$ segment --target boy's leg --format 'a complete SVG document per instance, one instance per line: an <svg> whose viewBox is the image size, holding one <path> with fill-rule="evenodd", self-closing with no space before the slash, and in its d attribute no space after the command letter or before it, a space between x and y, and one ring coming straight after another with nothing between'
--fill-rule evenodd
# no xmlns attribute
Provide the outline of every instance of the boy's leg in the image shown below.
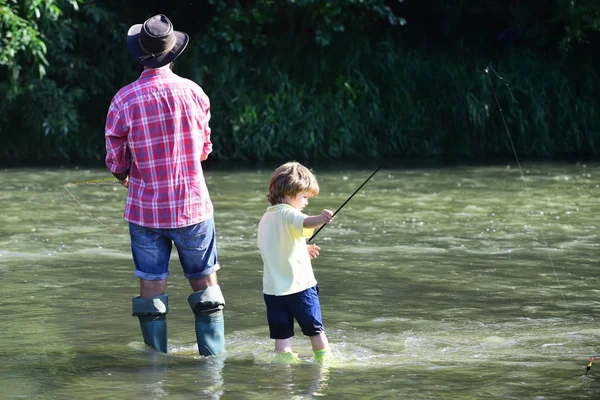
<svg viewBox="0 0 600 400"><path fill-rule="evenodd" d="M275 351L278 352L283 353L292 352L292 337L285 339L275 339Z"/></svg>
<svg viewBox="0 0 600 400"><path fill-rule="evenodd" d="M322 363L329 354L329 344L324 331L318 294L319 291L317 286L296 294L293 308L294 316L298 322L305 336L309 336L316 360Z"/></svg>
<svg viewBox="0 0 600 400"><path fill-rule="evenodd" d="M277 296L264 294L264 299L267 310L267 317L271 339L275 339L275 351L279 353L293 353L292 348L292 338L294 335L294 322L293 317L287 307L287 301L290 296Z"/></svg>
<svg viewBox="0 0 600 400"><path fill-rule="evenodd" d="M324 332L319 333L319 334L312 336L309 337L310 339L313 351L315 351L329 348L329 345L328 340Z"/></svg>
<svg viewBox="0 0 600 400"><path fill-rule="evenodd" d="M319 333L321 334L310 336L311 343L312 345L313 351L316 361L322 364L330 357L330 353L329 344L326 336L324 332Z"/></svg>
<svg viewBox="0 0 600 400"><path fill-rule="evenodd" d="M297 353L293 352L292 347L292 337L284 339L275 339L275 361L279 363L294 364L300 362L300 360Z"/></svg>

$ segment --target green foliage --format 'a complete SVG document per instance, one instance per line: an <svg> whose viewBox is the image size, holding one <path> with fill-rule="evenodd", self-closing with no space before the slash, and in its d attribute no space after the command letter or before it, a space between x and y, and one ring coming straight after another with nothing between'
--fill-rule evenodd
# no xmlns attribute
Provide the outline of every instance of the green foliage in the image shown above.
<svg viewBox="0 0 600 400"><path fill-rule="evenodd" d="M282 0L278 1L266 0L243 1L217 0L209 0L209 4L215 8L216 13L209 28L210 36L214 40L206 45L210 53L216 53L224 42L233 51L240 52L247 48L264 47L273 41L273 37L284 38L292 42L297 49L313 42L320 46L329 46L336 33L352 30L363 31L383 21L392 26L407 24L406 20L396 15L384 0Z"/></svg>
<svg viewBox="0 0 600 400"><path fill-rule="evenodd" d="M575 60L553 65L527 51L510 53L499 58L493 67L502 77L485 72L490 61L460 46L432 54L408 49L390 36L374 46L366 40L355 39L352 46L313 50L304 60L286 61L285 56L274 52L264 62L253 60L252 56L236 55L236 63L217 58L209 60L201 83L212 100L214 156L221 159L290 159L454 156L484 158L491 156L512 156L511 139L520 156L580 155L588 156L597 152L595 144L600 134L599 101L593 91L600 79L590 66L581 67ZM586 83L574 85L575 76L586 76ZM503 115L495 103L492 87L496 90ZM501 118L506 117L508 134ZM563 72L573 69L572 76Z"/></svg>
<svg viewBox="0 0 600 400"><path fill-rule="evenodd" d="M58 0L32 0L28 1L0 0L0 39L0 65L8 66L11 79L16 80L22 66L28 64L32 64L41 78L45 75L48 64L46 57L47 47L44 35L40 29L42 25L55 24L62 14ZM78 0L67 1L73 8L78 9Z"/></svg>
<svg viewBox="0 0 600 400"><path fill-rule="evenodd" d="M316 0L173 2L168 4L159 0L138 3L113 0L0 0L0 162L102 162L104 155L104 122L110 99L119 88L137 78L142 68L129 58L124 40L128 27L158 13L166 13L178 29L190 33L191 43L176 63L176 72L201 84L211 99L214 159L285 159L430 156L487 157L491 155L512 156L512 149L501 116L505 115L509 134L520 156L548 156L560 154L596 155L600 129L599 101L593 88L600 86L600 78L594 69L599 28L600 4L594 0L572 1L559 0L551 5L517 1L510 9L497 0L453 1ZM498 44L498 34L510 26L525 34L504 47ZM499 113L491 87L495 88L504 114ZM503 79L484 70L490 63Z"/></svg>
<svg viewBox="0 0 600 400"><path fill-rule="evenodd" d="M577 1L567 0L556 0L557 6L555 20L563 23L565 31L564 37L559 42L560 48L564 50L571 50L575 44L589 43L588 37L591 32L600 32L600 3L596 0L581 0Z"/></svg>
<svg viewBox="0 0 600 400"><path fill-rule="evenodd" d="M479 24L495 27L498 31L494 32L497 37L505 33L507 42L518 41L525 41L531 46L548 49L554 47L563 52L568 51L579 45L591 43L591 36L600 32L600 0L557 0L553 2L536 2L526 1L508 2L496 0L455 0L450 2L446 0L435 0L430 2L423 2L432 13L439 12L442 16L442 30L445 34L461 36L470 30L468 25L475 26Z"/></svg>
<svg viewBox="0 0 600 400"><path fill-rule="evenodd" d="M3 96L0 100L0 159L10 162L21 160L44 162L65 161L79 159L102 159L104 150L96 144L90 145L89 125L94 124L94 132L102 122L90 107L94 103L111 101L107 91L114 91L123 80L122 73L135 67L128 62L126 51L123 47L123 33L128 28L115 15L91 0L79 11L78 0L63 1L43 0L43 1L11 2L3 14L3 29L30 32L31 40L25 40L25 33L2 48L0 59L4 61L5 69L0 71L11 78L1 83ZM39 46L39 52L30 50L30 46ZM17 141L12 132L19 132Z"/></svg>

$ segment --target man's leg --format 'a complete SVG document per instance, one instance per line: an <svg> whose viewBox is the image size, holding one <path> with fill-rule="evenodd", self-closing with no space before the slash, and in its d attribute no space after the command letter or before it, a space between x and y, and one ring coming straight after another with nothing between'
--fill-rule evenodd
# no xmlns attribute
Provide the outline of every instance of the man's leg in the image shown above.
<svg viewBox="0 0 600 400"><path fill-rule="evenodd" d="M210 286L214 286L218 285L216 272L213 273L207 276L196 279L190 279L189 281L193 291L195 292L198 291L203 290Z"/></svg>
<svg viewBox="0 0 600 400"><path fill-rule="evenodd" d="M190 306L195 315L195 328L199 354L205 356L209 356L218 354L224 351L224 322L222 309L225 305L225 300L218 284L216 272L214 272L208 276L196 279L190 279L190 284L194 292L187 298Z"/></svg>
<svg viewBox="0 0 600 400"><path fill-rule="evenodd" d="M184 272L194 292L188 298L188 302L195 316L195 328L199 351L200 355L207 356L219 354L224 351L224 330L223 309L225 305L225 300L217 281L216 273L220 268L217 258L217 250L214 220L211 218L200 223L183 228L179 228L172 238L175 243Z"/></svg>
<svg viewBox="0 0 600 400"><path fill-rule="evenodd" d="M168 280L150 281L140 278L140 296L133 298L132 309L133 307L133 316L137 316L139 320L142 332L144 343L158 351L167 353L167 324L166 317L168 310L168 297L165 291Z"/></svg>
<svg viewBox="0 0 600 400"><path fill-rule="evenodd" d="M140 278L140 296L133 298L132 303L133 316L138 317L145 344L161 352L167 352L167 324L166 317L168 310L168 300L166 292L168 273L168 265L172 244L170 239L162 235L160 231L129 223L130 230L132 253L135 265L135 275Z"/></svg>

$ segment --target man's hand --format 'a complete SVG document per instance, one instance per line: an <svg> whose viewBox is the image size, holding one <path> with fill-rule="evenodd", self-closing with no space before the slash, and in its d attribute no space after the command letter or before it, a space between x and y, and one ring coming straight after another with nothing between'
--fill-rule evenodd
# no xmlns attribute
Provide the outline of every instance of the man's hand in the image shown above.
<svg viewBox="0 0 600 400"><path fill-rule="evenodd" d="M128 188L129 181L129 177L128 176L124 178L126 179L120 180L119 181L119 182L123 187Z"/></svg>
<svg viewBox="0 0 600 400"><path fill-rule="evenodd" d="M129 180L129 171L124 171L126 172L114 173L115 172L112 173L113 175L119 182L123 187L128 188Z"/></svg>

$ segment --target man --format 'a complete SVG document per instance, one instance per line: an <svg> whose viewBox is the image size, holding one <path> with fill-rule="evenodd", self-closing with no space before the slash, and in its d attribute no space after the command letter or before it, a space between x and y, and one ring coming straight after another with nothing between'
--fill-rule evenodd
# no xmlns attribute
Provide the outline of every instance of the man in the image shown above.
<svg viewBox="0 0 600 400"><path fill-rule="evenodd" d="M200 354L206 356L221 353L224 349L224 326L222 309L226 304L217 281L218 265L212 203L205 182L201 164L212 150L209 124L210 114L209 99L198 85L173 73L169 65L185 50L189 40L188 34L174 30L172 24L165 15L156 15L141 24L133 25L128 32L127 42L129 54L145 68L137 80L119 90L112 100L108 113L105 130L107 167L128 191L124 217L129 223L132 253L135 266L135 275L140 278L140 296L133 298L133 315L138 316L145 344L159 351L167 353L167 333L166 316L168 312L167 293L168 265L173 242L176 246L185 277L189 279L193 292L187 299L195 315L195 330Z"/></svg>

